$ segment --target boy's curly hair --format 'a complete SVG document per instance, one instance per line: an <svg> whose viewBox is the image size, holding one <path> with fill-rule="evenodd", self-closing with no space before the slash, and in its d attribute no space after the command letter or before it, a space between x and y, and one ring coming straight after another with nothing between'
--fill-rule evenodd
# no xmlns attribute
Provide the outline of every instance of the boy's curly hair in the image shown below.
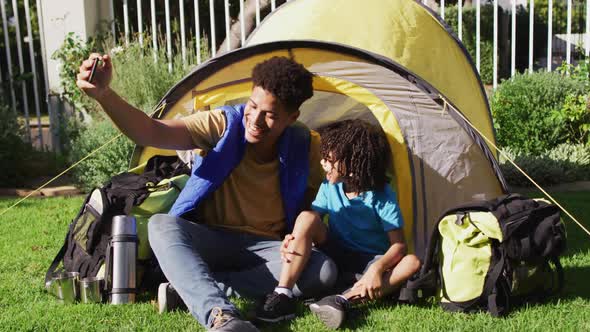
<svg viewBox="0 0 590 332"><path fill-rule="evenodd" d="M312 82L313 78L313 74L307 70L304 66L288 58L275 56L256 65L252 72L253 85L258 86L271 93L282 102L289 112L298 110L302 103L308 99L313 95L313 87Z"/></svg>
<svg viewBox="0 0 590 332"><path fill-rule="evenodd" d="M386 171L391 159L390 149L385 134L381 128L360 120L344 120L323 127L319 129L321 137L321 154L324 159L334 163L339 161L338 170L347 192L383 191L387 180Z"/></svg>

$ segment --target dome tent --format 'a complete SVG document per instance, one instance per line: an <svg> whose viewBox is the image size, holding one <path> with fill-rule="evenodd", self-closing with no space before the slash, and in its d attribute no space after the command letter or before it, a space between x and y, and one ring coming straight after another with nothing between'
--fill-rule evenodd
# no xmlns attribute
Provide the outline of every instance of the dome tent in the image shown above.
<svg viewBox="0 0 590 332"><path fill-rule="evenodd" d="M170 90L160 103L159 110L153 116L160 119L180 117L199 111L211 110L222 105L242 103L249 97L252 87L250 75L253 67L258 63L273 56L287 56L302 64L316 75L314 79L314 96L303 104L299 120L313 129L332 122L344 119L362 119L381 126L386 133L393 155L391 171L394 176L392 186L396 189L405 223L404 231L411 248L419 255L423 253L434 224L443 210L473 199L490 199L505 192L505 184L493 154L484 141L459 115L461 108L431 83L390 58L381 54L332 41L294 40L255 42L266 24L273 23L272 18L297 3L323 3L316 0L297 0L288 3L265 20L254 34L247 47L218 56L201 65ZM483 107L470 109L468 119L484 132L488 130L493 135L486 102ZM156 154L172 154L176 152L137 146L132 159L132 166L141 163ZM481 86L471 67L470 74L475 75L476 84L470 91L474 91ZM410 6L415 10L430 14L423 6ZM407 13L393 18L405 24ZM396 1L391 4L410 4L414 1ZM471 64L463 52L463 62ZM361 15L363 8L357 8L357 15ZM461 75L454 74L455 80L462 79ZM353 1L341 1L340 3L356 3Z"/></svg>

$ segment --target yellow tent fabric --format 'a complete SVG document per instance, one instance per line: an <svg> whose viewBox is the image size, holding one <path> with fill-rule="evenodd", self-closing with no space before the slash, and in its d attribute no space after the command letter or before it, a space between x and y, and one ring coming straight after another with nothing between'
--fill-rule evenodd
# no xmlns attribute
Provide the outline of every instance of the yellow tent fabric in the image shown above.
<svg viewBox="0 0 590 332"><path fill-rule="evenodd" d="M294 0L285 4L268 16L250 36L246 45L252 45L275 41L294 40L315 40L343 44L375 53L389 58L428 82L439 91L452 103L490 140L495 140L489 108L485 94L478 76L466 52L435 15L418 2L413 0L340 0L336 1L314 0ZM490 144L490 150L496 155L495 150Z"/></svg>

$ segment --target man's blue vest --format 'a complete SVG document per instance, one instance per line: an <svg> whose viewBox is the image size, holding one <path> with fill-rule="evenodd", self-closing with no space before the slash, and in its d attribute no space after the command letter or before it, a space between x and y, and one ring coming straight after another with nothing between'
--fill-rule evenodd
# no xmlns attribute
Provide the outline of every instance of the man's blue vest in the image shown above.
<svg viewBox="0 0 590 332"><path fill-rule="evenodd" d="M193 212L202 201L213 192L217 190L243 158L247 142L245 138L244 115L245 105L220 107L225 112L226 122L225 131L216 146L203 157L195 154L192 174L169 213L174 216L181 217ZM287 231L291 231L298 213L302 210L309 172L310 130L303 125L297 123L286 128L279 140L279 167L280 187L287 223Z"/></svg>

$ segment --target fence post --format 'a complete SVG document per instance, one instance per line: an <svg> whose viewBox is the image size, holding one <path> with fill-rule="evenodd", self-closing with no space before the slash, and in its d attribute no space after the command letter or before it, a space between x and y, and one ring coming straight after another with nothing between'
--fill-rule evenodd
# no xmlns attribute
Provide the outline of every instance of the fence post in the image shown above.
<svg viewBox="0 0 590 332"><path fill-rule="evenodd" d="M41 35L43 48L42 55L46 61L46 77L48 95L47 99L50 116L50 121L53 149L60 150L60 142L56 131L59 126L59 112L67 107L55 96L61 92L61 83L59 75L59 61L51 59L52 54L61 47L67 34L72 31L84 41L93 36L97 33L102 23L112 23L114 19L110 1L92 0L79 1L63 0L39 0L40 12L39 22L40 27L45 33ZM109 28L110 24L103 26Z"/></svg>
<svg viewBox="0 0 590 332"><path fill-rule="evenodd" d="M61 0L41 0L42 11L43 15L42 22L45 32L52 31L45 34L45 54L47 61L47 71L49 87L52 92L56 92L60 91L60 82L58 68L59 61L51 59L51 55L61 47L68 32L73 32L84 40L95 35L98 31L101 23L109 23L114 19L110 12L110 5L109 1L92 0L81 1Z"/></svg>

